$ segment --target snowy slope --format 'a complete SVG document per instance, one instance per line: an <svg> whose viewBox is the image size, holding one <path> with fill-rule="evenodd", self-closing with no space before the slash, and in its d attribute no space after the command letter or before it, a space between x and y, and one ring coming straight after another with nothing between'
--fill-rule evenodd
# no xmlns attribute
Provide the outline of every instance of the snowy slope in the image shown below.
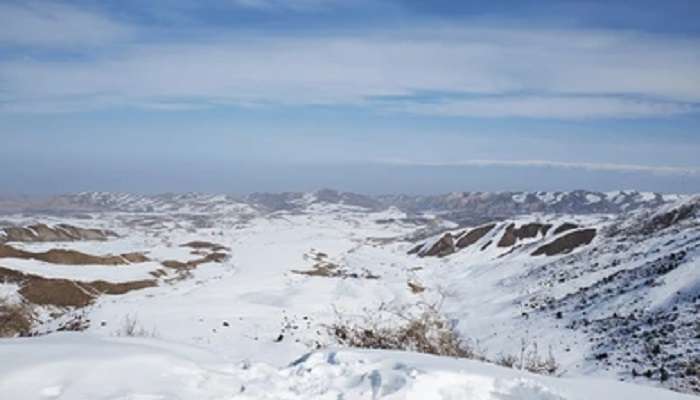
<svg viewBox="0 0 700 400"><path fill-rule="evenodd" d="M479 386L494 393L474 394L483 398L568 399L676 396L672 393L615 384L615 379L700 393L682 364L700 356L700 338L694 335L700 303L700 272L697 259L700 230L696 198L673 199L632 193L576 194L577 201L595 204L634 198L652 202L631 212L597 213L534 212L497 219L490 230L469 245L437 258L407 253L419 243L435 243L448 231L456 242L475 227L449 221L443 209L423 209L420 215L394 207L375 207L352 195L323 192L300 196L283 195L292 208L274 206L280 198L258 195L261 204L250 205L222 195L171 195L158 197L106 194L77 194L87 204L104 204L102 209L72 214L14 214L3 216L4 225L61 224L111 230L120 236L104 241L78 241L55 243L8 243L16 248L35 252L59 249L95 254L144 253L151 261L120 266L71 266L0 257L0 267L52 279L121 282L150 277L156 286L96 297L87 307L64 308L35 304L34 333L51 333L43 338L1 340L0 355L27 353L26 366L3 365L0 392L18 390L22 398L60 393L63 398L168 398L171 385L183 398L229 398L244 385L247 389L241 396L263 398L263 389L273 385L279 398L332 398L340 392L348 398L372 398L372 391L394 398L427 398L421 388L441 388L459 398ZM342 351L344 362L326 361L330 353L323 351L294 367L288 365L305 353L338 345L327 328L340 317L353 319L373 315L388 324L401 322L391 310L411 310L420 304L439 302L445 316L464 339L477 343L485 358L491 361L537 348L556 357L563 380L526 375L527 384L519 384L520 373L482 364L398 353ZM163 261L193 262L208 253L182 245L196 240L227 247L225 259L178 271L162 267ZM89 392L104 379L107 386L118 386L104 374L87 374L83 384L70 384L95 358L104 360L104 368L123 370L128 384L110 392ZM596 229L592 241L555 255L532 255L540 247L583 229ZM16 303L23 282L8 282L0 286L0 294ZM152 339L121 339L126 321L135 321L139 330ZM507 200L528 203L532 197L555 204L567 195L540 193ZM165 372L154 377L130 375L140 361ZM84 334L56 335L56 329L85 329ZM332 273L318 274L318 267L330 265ZM500 194L492 207L506 207ZM466 196L455 194L450 201L461 202ZM510 230L514 239L500 245ZM412 367L421 372L420 379L411 375ZM603 388L596 394L591 378ZM661 381L661 368L671 375ZM567 223L577 227L557 231ZM247 370L240 363L259 366ZM204 351L192 353L192 345ZM85 355L75 349L85 346Z"/></svg>
<svg viewBox="0 0 700 400"><path fill-rule="evenodd" d="M39 400L61 398L79 400L154 399L395 399L465 399L488 400L506 399L541 400L634 399L643 400L681 400L693 397L667 391L592 379L567 379L549 378L477 362L399 352L331 350L305 355L285 367L279 368L260 363L234 363L200 349L149 339L100 338L90 335L58 334L47 337L0 342L0 357L16 361L0 365L0 393L10 399Z"/></svg>

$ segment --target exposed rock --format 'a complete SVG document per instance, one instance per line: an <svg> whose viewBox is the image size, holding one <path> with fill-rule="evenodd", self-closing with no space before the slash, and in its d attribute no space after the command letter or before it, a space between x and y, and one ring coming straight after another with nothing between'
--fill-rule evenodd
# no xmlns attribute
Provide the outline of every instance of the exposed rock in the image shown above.
<svg viewBox="0 0 700 400"><path fill-rule="evenodd" d="M549 256L568 253L578 247L590 244L596 236L596 229L583 229L585 230L580 230L569 233L553 241L538 248L531 254L534 256L542 255L543 254Z"/></svg>
<svg viewBox="0 0 700 400"><path fill-rule="evenodd" d="M664 206L658 210L640 210L633 213L632 216L622 216L618 218L618 223L610 226L606 229L605 234L609 236L630 235L640 235L647 236L671 227L680 227L687 224L692 225L698 225L698 216L700 216L700 196L694 196L671 205Z"/></svg>
<svg viewBox="0 0 700 400"><path fill-rule="evenodd" d="M678 223L696 216L697 212L700 208L700 201L684 204L667 212L656 215L642 227L641 234L650 234L669 227Z"/></svg>
<svg viewBox="0 0 700 400"><path fill-rule="evenodd" d="M432 243L426 244L417 254L421 257L426 257L430 256L443 257L451 254L456 251L453 235L448 232L441 236L439 239Z"/></svg>
<svg viewBox="0 0 700 400"><path fill-rule="evenodd" d="M490 224L475 228L465 234L460 236L455 245L459 249L465 248L471 246L482 238L492 230L496 225L494 224Z"/></svg>
<svg viewBox="0 0 700 400"><path fill-rule="evenodd" d="M580 226L579 225L571 223L566 222L556 228L553 233L555 235L562 233L569 230L576 229Z"/></svg>
<svg viewBox="0 0 700 400"><path fill-rule="evenodd" d="M541 234L542 236L546 236L547 233L552 226L551 224L529 223L530 224L525 224L516 229L516 224L510 224L506 229L504 234L498 243L498 247L511 247L519 240L530 238L534 238Z"/></svg>

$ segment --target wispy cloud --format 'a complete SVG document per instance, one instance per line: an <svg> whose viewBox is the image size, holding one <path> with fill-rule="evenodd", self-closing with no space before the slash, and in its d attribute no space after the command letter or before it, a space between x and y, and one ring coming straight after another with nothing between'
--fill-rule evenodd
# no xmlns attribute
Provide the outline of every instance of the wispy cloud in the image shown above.
<svg viewBox="0 0 700 400"><path fill-rule="evenodd" d="M131 28L97 12L85 10L55 2L41 1L29 1L18 3L11 2L0 4L0 45L11 46L30 46L72 48L76 46L90 46L103 45L130 36Z"/></svg>
<svg viewBox="0 0 700 400"><path fill-rule="evenodd" d="M397 105L392 108L398 111L431 115L493 118L510 117L572 119L661 117L697 112L700 108L692 104L684 103L613 96L529 96L514 95L510 96L483 97L466 100L445 100L431 103L417 102L408 102L402 105Z"/></svg>
<svg viewBox="0 0 700 400"><path fill-rule="evenodd" d="M633 164L600 163L588 162L565 162L545 160L469 160L446 162L427 162L391 159L377 161L382 164L406 166L441 167L524 167L580 169L592 171L646 173L660 175L669 175L700 176L700 167L689 167L657 166Z"/></svg>
<svg viewBox="0 0 700 400"><path fill-rule="evenodd" d="M443 116L544 118L572 119L661 117L696 112L700 96L700 41L693 39L610 31L506 29L416 27L351 34L326 32L325 38L313 34L286 36L260 32L220 32L217 36L188 42L130 44L75 61L8 60L0 63L0 80L4 85L0 110L37 112L81 110L119 106L139 107L144 104L211 105L223 104L326 105L359 105L382 111L396 111ZM22 23L0 35L22 43L51 43L50 32L66 25L80 25L75 31L68 30L58 42L78 41L91 26L103 35L86 41L104 41L129 30L92 14L65 12L37 36L17 39L30 23ZM24 8L15 5L13 13L24 15ZM82 18L92 22L84 24L70 21Z"/></svg>

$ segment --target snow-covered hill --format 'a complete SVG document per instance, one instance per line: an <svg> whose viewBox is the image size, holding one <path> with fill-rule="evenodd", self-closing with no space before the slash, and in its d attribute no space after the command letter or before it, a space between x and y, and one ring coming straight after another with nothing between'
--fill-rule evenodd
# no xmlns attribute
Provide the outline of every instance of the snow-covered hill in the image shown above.
<svg viewBox="0 0 700 400"><path fill-rule="evenodd" d="M1 365L0 392L16 394L11 398L170 398L176 390L180 398L423 398L501 398L534 399L636 398L684 398L672 392L638 388L635 384L700 393L700 197L666 196L628 192L457 194L428 197L409 196L371 197L325 190L306 194L256 194L243 198L198 194L149 196L95 193L62 196L22 213L6 212L0 226L4 234L0 250L0 333L49 334L37 338L0 340L0 359L21 357L22 362ZM451 328L485 362L447 359L382 351L337 350L342 341L328 328L342 320L395 326L427 305L435 306ZM493 366L539 352L557 359L556 379ZM67 227L90 235L58 235ZM309 351L314 354L291 364Z"/></svg>
<svg viewBox="0 0 700 400"><path fill-rule="evenodd" d="M0 342L0 354L11 358L14 362L0 364L0 393L10 399L39 400L59 398L101 400L124 399L173 399L194 400L217 399L299 399L397 399L424 400L451 399L500 400L505 399L542 400L636 399L641 400L690 400L694 397L662 390L593 379L573 379L545 377L472 361L399 352L331 350L304 355L287 366L279 368L260 363L223 363L220 357L200 349L149 339L100 338L91 335L59 334L51 337Z"/></svg>

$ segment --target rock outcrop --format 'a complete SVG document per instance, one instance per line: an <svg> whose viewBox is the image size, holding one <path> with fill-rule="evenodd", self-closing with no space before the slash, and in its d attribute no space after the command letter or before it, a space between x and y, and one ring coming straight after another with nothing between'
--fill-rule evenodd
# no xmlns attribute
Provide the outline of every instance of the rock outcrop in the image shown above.
<svg viewBox="0 0 700 400"><path fill-rule="evenodd" d="M529 223L516 228L516 224L510 224L506 229L504 234L498 243L498 247L510 247L515 245L517 241L530 238L534 238L540 235L544 237L552 226L551 224Z"/></svg>
<svg viewBox="0 0 700 400"><path fill-rule="evenodd" d="M460 236L457 240L455 245L458 249L462 249L470 246L474 244L480 240L494 228L495 228L496 224L488 224L475 228Z"/></svg>
<svg viewBox="0 0 700 400"><path fill-rule="evenodd" d="M531 254L534 256L543 255L550 256L569 253L578 247L590 244L596 236L596 229L584 229L571 232L560 237L551 242L540 247Z"/></svg>

